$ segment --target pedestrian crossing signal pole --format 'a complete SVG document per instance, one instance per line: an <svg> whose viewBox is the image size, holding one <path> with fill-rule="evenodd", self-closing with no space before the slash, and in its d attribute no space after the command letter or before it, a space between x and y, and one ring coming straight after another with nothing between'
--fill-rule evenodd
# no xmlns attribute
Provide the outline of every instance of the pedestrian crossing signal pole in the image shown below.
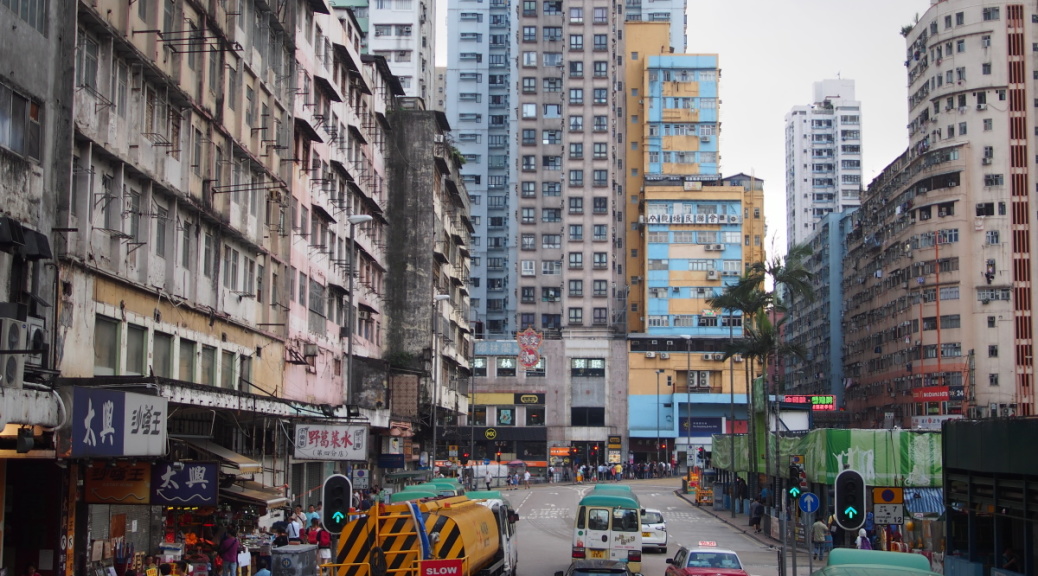
<svg viewBox="0 0 1038 576"><path fill-rule="evenodd" d="M340 474L335 474L326 478L322 485L322 521L324 528L333 534L339 535L348 522L352 500L352 483L348 477Z"/></svg>
<svg viewBox="0 0 1038 576"><path fill-rule="evenodd" d="M834 484L835 520L840 527L852 533L856 533L864 524L866 511L865 483L860 473L854 470L847 469L839 473Z"/></svg>

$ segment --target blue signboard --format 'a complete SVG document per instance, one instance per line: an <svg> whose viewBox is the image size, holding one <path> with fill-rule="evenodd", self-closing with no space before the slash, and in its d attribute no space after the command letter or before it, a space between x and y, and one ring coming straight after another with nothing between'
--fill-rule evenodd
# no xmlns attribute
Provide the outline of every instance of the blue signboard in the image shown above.
<svg viewBox="0 0 1038 576"><path fill-rule="evenodd" d="M74 387L72 395L72 419L70 429L70 458L136 456L159 456L165 453L168 400L159 397L98 388Z"/></svg>
<svg viewBox="0 0 1038 576"><path fill-rule="evenodd" d="M151 488L150 503L154 505L177 506L207 506L216 505L219 485L218 464L213 462L176 462L160 461L153 464L151 474Z"/></svg>

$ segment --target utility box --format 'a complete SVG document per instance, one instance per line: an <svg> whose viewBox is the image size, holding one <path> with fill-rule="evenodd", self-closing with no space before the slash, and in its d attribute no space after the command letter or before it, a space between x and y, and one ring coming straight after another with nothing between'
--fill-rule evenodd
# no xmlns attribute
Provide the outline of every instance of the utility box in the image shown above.
<svg viewBox="0 0 1038 576"><path fill-rule="evenodd" d="M314 576L318 574L317 545L303 544L301 545L289 545L273 549L270 569L272 576Z"/></svg>

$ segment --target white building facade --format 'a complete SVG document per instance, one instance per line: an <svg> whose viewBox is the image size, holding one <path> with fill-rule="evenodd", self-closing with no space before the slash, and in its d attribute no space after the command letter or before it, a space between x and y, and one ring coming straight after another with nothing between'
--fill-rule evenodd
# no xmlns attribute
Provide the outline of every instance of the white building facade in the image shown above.
<svg viewBox="0 0 1038 576"><path fill-rule="evenodd" d="M790 245L806 241L826 214L842 212L860 205L862 146L862 126L861 103L855 99L855 85L852 79L829 79L813 83L813 104L796 106L785 116L787 240Z"/></svg>

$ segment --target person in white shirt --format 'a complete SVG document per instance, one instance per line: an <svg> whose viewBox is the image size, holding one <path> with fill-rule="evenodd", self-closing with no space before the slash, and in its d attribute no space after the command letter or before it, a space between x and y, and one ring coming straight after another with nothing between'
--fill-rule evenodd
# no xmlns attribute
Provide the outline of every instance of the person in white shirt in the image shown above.
<svg viewBox="0 0 1038 576"><path fill-rule="evenodd" d="M485 475L484 479L488 492L491 488L491 484L493 479L493 477L491 473L488 469Z"/></svg>
<svg viewBox="0 0 1038 576"><path fill-rule="evenodd" d="M301 544L301 531L303 527L297 516L293 515L290 519L286 529L289 544Z"/></svg>
<svg viewBox="0 0 1038 576"><path fill-rule="evenodd" d="M523 484L526 489L530 489L530 482L531 474L528 470L524 472L523 480Z"/></svg>

